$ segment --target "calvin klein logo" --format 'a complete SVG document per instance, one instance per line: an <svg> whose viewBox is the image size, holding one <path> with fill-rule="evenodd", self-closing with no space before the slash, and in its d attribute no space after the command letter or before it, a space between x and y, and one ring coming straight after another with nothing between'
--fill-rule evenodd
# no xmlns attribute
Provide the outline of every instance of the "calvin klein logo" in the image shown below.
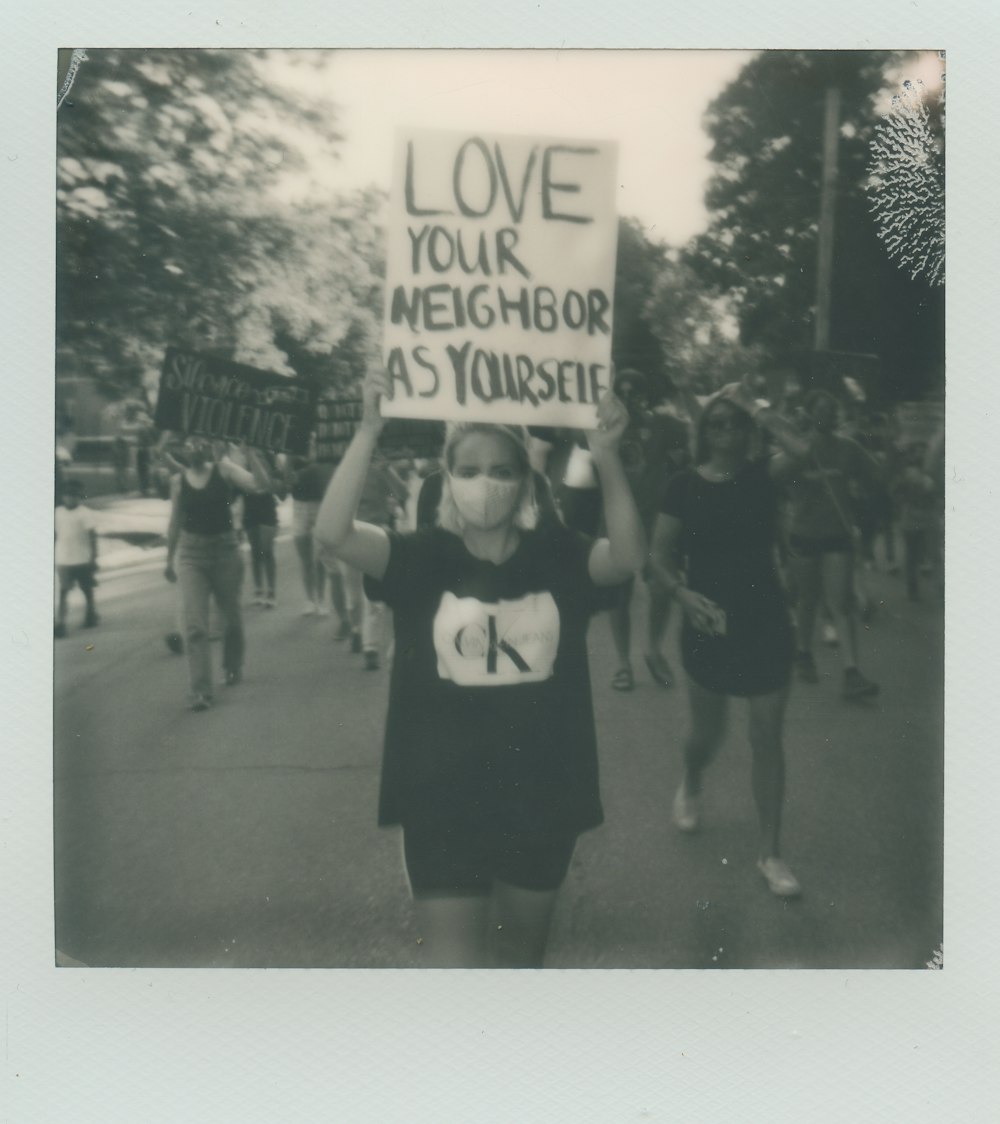
<svg viewBox="0 0 1000 1124"><path fill-rule="evenodd" d="M455 648L464 658L479 660L486 654L486 674L496 674L499 651L506 655L520 672L529 672L532 668L506 637L498 637L497 628L497 615L490 612L487 616L487 626L485 631L481 625L470 625L462 627L455 635Z"/></svg>
<svg viewBox="0 0 1000 1124"><path fill-rule="evenodd" d="M439 675L462 685L475 686L499 686L507 684L542 681L551 677L559 644L560 628L558 607L549 592L528 594L515 600L503 600L491 603L472 598L459 598L451 593L444 593L434 623L434 639Z"/></svg>

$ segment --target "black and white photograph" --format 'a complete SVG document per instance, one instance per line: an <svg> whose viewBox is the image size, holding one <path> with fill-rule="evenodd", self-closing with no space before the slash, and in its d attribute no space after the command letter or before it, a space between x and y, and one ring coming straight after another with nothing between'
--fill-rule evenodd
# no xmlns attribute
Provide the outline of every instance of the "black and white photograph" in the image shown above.
<svg viewBox="0 0 1000 1124"><path fill-rule="evenodd" d="M5 553L4 767L0 795L3 1113L10 1121L428 1124L988 1120L997 1101L994 822L996 691L993 685L996 363L995 13L979 0L903 5L570 3L324 5L221 0L212 6L37 3L15 11L3 68L4 451L12 541Z"/></svg>
<svg viewBox="0 0 1000 1124"><path fill-rule="evenodd" d="M382 50L87 47L60 51L55 172L53 959L62 968L939 969L943 966L945 50Z"/></svg>

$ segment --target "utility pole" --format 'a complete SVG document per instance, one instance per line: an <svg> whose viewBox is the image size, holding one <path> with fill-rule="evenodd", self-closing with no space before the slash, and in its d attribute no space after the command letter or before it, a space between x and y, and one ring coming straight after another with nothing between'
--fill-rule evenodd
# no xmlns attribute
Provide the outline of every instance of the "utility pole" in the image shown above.
<svg viewBox="0 0 1000 1124"><path fill-rule="evenodd" d="M840 101L840 89L831 84L825 90L825 104L818 245L816 306L814 345L816 351L829 351L830 341L834 232L836 199Z"/></svg>

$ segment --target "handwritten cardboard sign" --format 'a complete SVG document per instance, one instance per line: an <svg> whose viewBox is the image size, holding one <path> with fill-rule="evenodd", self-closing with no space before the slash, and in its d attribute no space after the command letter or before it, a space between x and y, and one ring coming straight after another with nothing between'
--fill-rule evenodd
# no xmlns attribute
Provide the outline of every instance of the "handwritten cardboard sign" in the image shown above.
<svg viewBox="0 0 1000 1124"><path fill-rule="evenodd" d="M362 417L362 402L359 398L334 400L324 398L316 404L315 451L316 458L320 463L337 464L341 460ZM390 460L412 457L419 458L436 458L440 454L445 430L440 422L417 419L394 418L387 422L379 438L379 451Z"/></svg>
<svg viewBox="0 0 1000 1124"><path fill-rule="evenodd" d="M606 142L423 131L398 133L388 229L384 362L394 381L394 398L382 408L389 417L491 420L506 423L587 427L594 425L597 400L610 384L612 313L617 231L615 180L616 145Z"/></svg>
<svg viewBox="0 0 1000 1124"><path fill-rule="evenodd" d="M157 427L181 433L236 442L277 453L307 454L313 421L314 395L312 388L302 381L213 357L175 348L168 348L162 369L154 421Z"/></svg>

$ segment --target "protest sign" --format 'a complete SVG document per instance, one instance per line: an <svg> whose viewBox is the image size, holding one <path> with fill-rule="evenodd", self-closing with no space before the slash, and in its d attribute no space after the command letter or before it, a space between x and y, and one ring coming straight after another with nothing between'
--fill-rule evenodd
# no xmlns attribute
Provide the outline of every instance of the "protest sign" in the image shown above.
<svg viewBox="0 0 1000 1124"><path fill-rule="evenodd" d="M213 357L175 348L168 348L162 369L154 422L160 429L235 442L277 453L307 454L313 421L314 392L309 385L299 380Z"/></svg>
<svg viewBox="0 0 1000 1124"><path fill-rule="evenodd" d="M415 130L398 133L388 225L384 362L394 381L393 401L383 403L383 413L391 417L487 420L508 423L593 427L598 399L610 385L612 311L617 237L615 143Z"/></svg>
<svg viewBox="0 0 1000 1124"><path fill-rule="evenodd" d="M339 463L361 419L363 406L361 399L322 399L316 405L316 459L321 463L335 464ZM440 453L443 442L443 425L437 422L417 419L394 418L387 422L380 436L378 446L381 453L391 460L409 457L436 458Z"/></svg>

